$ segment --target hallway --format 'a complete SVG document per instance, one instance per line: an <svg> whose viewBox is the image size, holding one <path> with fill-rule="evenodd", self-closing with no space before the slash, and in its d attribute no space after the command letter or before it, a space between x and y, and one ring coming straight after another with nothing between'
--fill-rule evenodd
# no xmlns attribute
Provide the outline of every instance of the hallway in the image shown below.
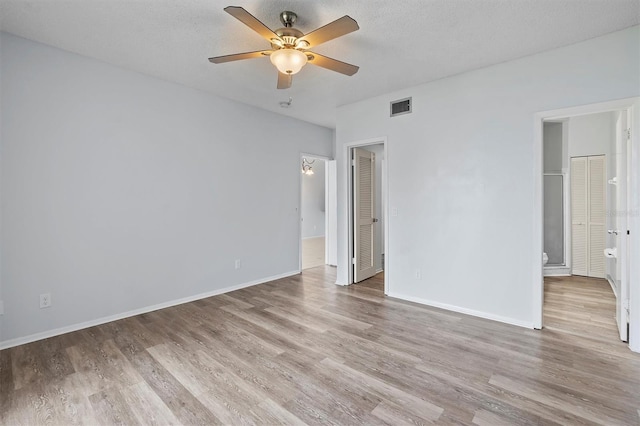
<svg viewBox="0 0 640 426"><path fill-rule="evenodd" d="M616 298L608 282L603 279L578 276L568 277L545 277L544 308L544 329L551 330L617 345L625 345L619 338L615 317L616 309Z"/></svg>

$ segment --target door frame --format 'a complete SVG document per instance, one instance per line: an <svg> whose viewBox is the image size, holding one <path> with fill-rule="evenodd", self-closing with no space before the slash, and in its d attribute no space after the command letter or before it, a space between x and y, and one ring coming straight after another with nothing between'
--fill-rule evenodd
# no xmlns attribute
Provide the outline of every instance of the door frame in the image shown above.
<svg viewBox="0 0 640 426"><path fill-rule="evenodd" d="M327 194L327 175L328 171L327 162L333 160L333 158L326 156L308 153L300 152L298 163L298 173L299 177L298 184L298 257L298 273L302 273L302 195L302 183L303 175L300 171L303 157L306 158L311 158L323 160L325 169L325 195L324 199L325 207L325 230L324 234L325 240L325 266L327 259L327 249L326 251L328 228L328 216L327 207L328 203Z"/></svg>
<svg viewBox="0 0 640 426"><path fill-rule="evenodd" d="M627 171L630 183L627 190L630 195L630 203L627 207L628 212L629 246L628 258L629 270L629 300L630 304L629 327L629 348L636 352L640 352L640 261L631 262L631 259L640 257L640 239L637 235L640 229L640 97L632 97L623 99L559 109L538 112L534 114L533 120L534 130L533 152L534 160L534 188L533 221L532 292L533 318L534 328L539 329L543 328L543 303L544 291L542 257L544 236L543 226L543 122L546 120L625 110L630 110L632 119L628 125L632 129L630 142L631 148L630 170Z"/></svg>
<svg viewBox="0 0 640 426"><path fill-rule="evenodd" d="M363 140L350 142L343 144L343 158L345 158L343 172L345 173L347 186L346 190L347 202L346 238L347 244L346 256L343 260L347 266L347 280L346 285L350 285L354 283L353 263L353 243L354 235L353 212L353 178L351 172L351 157L352 149L362 147L383 144L384 160L381 165L382 174L381 185L381 195L383 200L382 211L384 227L383 231L384 235L384 294L388 296L390 287L389 278L389 190L388 157L389 153L387 139L386 137L380 137Z"/></svg>

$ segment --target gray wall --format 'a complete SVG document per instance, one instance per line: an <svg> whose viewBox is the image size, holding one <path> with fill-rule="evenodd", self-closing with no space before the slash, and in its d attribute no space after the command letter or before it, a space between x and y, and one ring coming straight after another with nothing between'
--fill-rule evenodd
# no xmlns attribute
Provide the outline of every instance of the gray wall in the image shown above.
<svg viewBox="0 0 640 426"><path fill-rule="evenodd" d="M1 152L2 236L1 281L6 314L0 318L0 342L10 340L287 273L298 271L298 257L300 152L328 156L332 155L332 131L109 65L2 33L0 66L2 102ZM39 293L51 292L53 307L39 310ZM282 138L282 129L305 138ZM241 259L242 269L234 269L234 259ZM251 166L268 163L269 168Z"/></svg>
<svg viewBox="0 0 640 426"><path fill-rule="evenodd" d="M324 236L325 232L325 161L321 159L308 158L311 161L315 161L311 166L314 173L313 175L302 174L302 211L302 238L319 237Z"/></svg>
<svg viewBox="0 0 640 426"><path fill-rule="evenodd" d="M539 177L534 175L536 157L534 119L536 112L589 104L640 95L640 26L580 43L375 97L340 107L337 112L338 212L338 283L347 284L349 265L346 213L348 204L346 181L347 165L344 144L385 137L387 141L389 208L398 214L389 218L388 265L386 276L390 295L521 325L532 327L535 321L531 279L539 272L542 247L534 230L539 219L535 217L535 190ZM389 118L389 101L409 97L413 99L413 113ZM500 259L501 273L495 274L495 259Z"/></svg>

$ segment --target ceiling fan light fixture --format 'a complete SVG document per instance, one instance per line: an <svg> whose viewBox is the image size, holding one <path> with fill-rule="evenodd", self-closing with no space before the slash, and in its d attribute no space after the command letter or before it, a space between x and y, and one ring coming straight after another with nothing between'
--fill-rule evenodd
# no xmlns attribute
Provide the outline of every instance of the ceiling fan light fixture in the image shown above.
<svg viewBox="0 0 640 426"><path fill-rule="evenodd" d="M298 73L307 62L308 59L305 53L295 49L286 48L274 51L270 56L270 59L274 66L282 73L292 75Z"/></svg>
<svg viewBox="0 0 640 426"><path fill-rule="evenodd" d="M355 75L359 67L318 54L313 54L308 49L350 33L359 29L357 22L352 18L346 15L306 34L293 27L298 15L290 11L284 11L279 15L284 27L276 30L272 30L241 6L229 6L224 8L226 12L247 26L271 44L271 49L217 56L209 58L210 62L216 64L268 56L278 71L277 89L290 89L292 82L292 75L298 73L308 61L315 66L323 68L349 76ZM290 103L281 103L282 108L290 106Z"/></svg>

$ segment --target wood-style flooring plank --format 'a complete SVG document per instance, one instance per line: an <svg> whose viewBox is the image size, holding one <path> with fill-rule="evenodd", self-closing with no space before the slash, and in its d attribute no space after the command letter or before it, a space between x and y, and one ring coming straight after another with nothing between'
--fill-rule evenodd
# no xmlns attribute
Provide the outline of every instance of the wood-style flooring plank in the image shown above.
<svg viewBox="0 0 640 426"><path fill-rule="evenodd" d="M133 414L139 424L150 425L178 425L180 422L166 405L147 383L144 381L131 386L122 388L120 391L127 405Z"/></svg>
<svg viewBox="0 0 640 426"><path fill-rule="evenodd" d="M0 425L220 424L279 424L394 425L415 424L478 425L640 425L640 357L619 341L615 321L615 299L606 281L581 277L545 279L545 329L530 330L384 296L384 274L348 287L335 286L335 268L320 266L294 276L58 336L0 352Z"/></svg>

